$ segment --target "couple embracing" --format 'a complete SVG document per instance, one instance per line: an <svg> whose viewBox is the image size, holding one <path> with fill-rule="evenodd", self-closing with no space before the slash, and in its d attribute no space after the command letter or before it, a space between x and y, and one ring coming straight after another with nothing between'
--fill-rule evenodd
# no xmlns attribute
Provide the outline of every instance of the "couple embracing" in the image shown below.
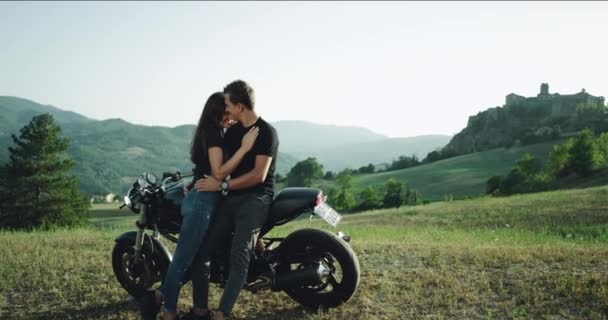
<svg viewBox="0 0 608 320"><path fill-rule="evenodd" d="M276 130L256 113L254 91L246 81L238 80L227 85L223 91L212 94L206 102L195 133L191 149L191 160L196 164L193 184L185 189L186 194L181 207L182 223L175 253L160 289L146 292L139 302L143 320L155 319L161 308L163 319L168 320L177 319L177 303L180 290L190 272L192 280L194 309L179 319L226 319L232 310L238 296L246 281L250 257L260 231L266 220L273 197L274 175L279 142ZM231 242L229 274L217 311L211 312L208 306L209 280L209 260L211 255L226 249L225 244Z"/></svg>

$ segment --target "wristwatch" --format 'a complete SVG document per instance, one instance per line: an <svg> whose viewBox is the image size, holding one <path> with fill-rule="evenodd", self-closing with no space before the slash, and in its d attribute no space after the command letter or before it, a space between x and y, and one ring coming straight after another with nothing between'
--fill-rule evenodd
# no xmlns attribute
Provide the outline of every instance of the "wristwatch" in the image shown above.
<svg viewBox="0 0 608 320"><path fill-rule="evenodd" d="M226 196L228 193L229 188L229 184L228 181L222 181L220 184L221 192L223 196Z"/></svg>

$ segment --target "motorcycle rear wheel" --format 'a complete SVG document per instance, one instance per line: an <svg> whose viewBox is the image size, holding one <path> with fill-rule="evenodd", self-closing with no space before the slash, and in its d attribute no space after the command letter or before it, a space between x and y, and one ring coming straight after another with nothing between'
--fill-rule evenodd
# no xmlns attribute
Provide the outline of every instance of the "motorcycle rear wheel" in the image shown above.
<svg viewBox="0 0 608 320"><path fill-rule="evenodd" d="M307 286L284 289L285 293L297 302L309 309L328 308L335 308L347 301L355 294L360 282L360 266L355 253L347 243L334 234L324 230L316 229L303 229L290 234L280 245L282 261L278 269L280 273L305 268L316 263L322 263L331 270L330 275L321 283L311 286Z"/></svg>

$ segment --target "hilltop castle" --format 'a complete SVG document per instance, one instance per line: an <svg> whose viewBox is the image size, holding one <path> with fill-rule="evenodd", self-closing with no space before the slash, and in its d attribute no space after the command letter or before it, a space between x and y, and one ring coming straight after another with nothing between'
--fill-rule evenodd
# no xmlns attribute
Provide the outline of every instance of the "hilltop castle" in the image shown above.
<svg viewBox="0 0 608 320"><path fill-rule="evenodd" d="M546 82L540 86L540 93L535 97L525 97L512 93L506 96L506 102L504 106L491 108L469 117L467 125L464 129L455 135L447 146L442 149L443 157L481 151L499 147L537 143L575 134L584 128L588 128L596 132L608 132L608 114L604 97L592 96L583 89L579 93L568 95L561 95L557 93L549 93L549 86ZM580 112L583 105L585 112Z"/></svg>
<svg viewBox="0 0 608 320"><path fill-rule="evenodd" d="M579 93L568 95L561 95L557 93L549 94L549 85L542 82L540 92L536 97L528 97L528 98L512 93L506 96L506 102L505 106L520 105L527 107L535 107L545 109L550 109L550 113L552 117L565 116L569 116L576 113L576 106L580 104L599 105L604 105L604 97L597 97L589 94L583 89Z"/></svg>

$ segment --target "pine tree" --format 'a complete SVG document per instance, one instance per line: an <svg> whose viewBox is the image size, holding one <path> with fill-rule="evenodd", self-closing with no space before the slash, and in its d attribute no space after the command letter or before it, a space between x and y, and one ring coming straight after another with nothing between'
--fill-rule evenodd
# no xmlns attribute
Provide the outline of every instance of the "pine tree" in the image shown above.
<svg viewBox="0 0 608 320"><path fill-rule="evenodd" d="M85 197L78 189L78 183L75 177L67 173L74 165L73 161L66 157L64 153L68 146L68 139L60 137L61 129L50 114L43 114L33 117L27 125L20 129L20 136L11 135L15 146L9 147L10 161L4 167L4 187L0 190L3 194L0 198L4 199L3 207L0 211L0 227L15 229L48 228L54 226L74 226L85 222L89 204Z"/></svg>

